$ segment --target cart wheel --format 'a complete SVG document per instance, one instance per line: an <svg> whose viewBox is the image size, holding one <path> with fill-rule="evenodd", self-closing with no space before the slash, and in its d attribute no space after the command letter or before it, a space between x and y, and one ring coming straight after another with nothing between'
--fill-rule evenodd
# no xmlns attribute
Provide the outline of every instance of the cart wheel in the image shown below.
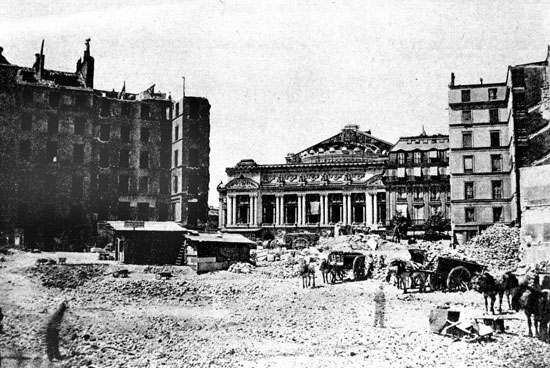
<svg viewBox="0 0 550 368"><path fill-rule="evenodd" d="M471 279L471 274L464 266L459 266L452 269L449 274L447 278L447 287L449 291L467 291L469 288L469 282Z"/></svg>
<svg viewBox="0 0 550 368"><path fill-rule="evenodd" d="M356 256L353 262L353 265L354 281L360 280L364 278L365 276L365 257L363 256Z"/></svg>
<svg viewBox="0 0 550 368"><path fill-rule="evenodd" d="M298 238L293 241L292 245L294 249L304 249L309 247L309 242L304 238Z"/></svg>

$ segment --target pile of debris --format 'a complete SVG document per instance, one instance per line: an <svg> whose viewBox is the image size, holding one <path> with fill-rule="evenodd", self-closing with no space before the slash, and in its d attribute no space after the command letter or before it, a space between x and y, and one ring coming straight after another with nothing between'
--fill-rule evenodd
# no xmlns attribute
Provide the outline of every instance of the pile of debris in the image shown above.
<svg viewBox="0 0 550 368"><path fill-rule="evenodd" d="M474 261L466 255L466 250L463 248L453 248L449 241L440 241L435 242L425 241L419 241L410 248L414 248L421 249L425 251L425 264L433 260L435 262L439 256L452 258L467 261Z"/></svg>
<svg viewBox="0 0 550 368"><path fill-rule="evenodd" d="M32 277L38 277L44 287L53 287L61 289L73 289L82 285L92 278L103 275L108 265L90 264L82 264L80 265L67 265L59 266L57 265L33 267L27 269L27 274Z"/></svg>
<svg viewBox="0 0 550 368"><path fill-rule="evenodd" d="M248 274L252 272L255 268L254 266L248 263L243 263L241 262L237 263L231 264L228 270L229 272L238 273L243 273Z"/></svg>
<svg viewBox="0 0 550 368"><path fill-rule="evenodd" d="M356 250L373 251L384 246L390 250L391 245L397 245L394 243L388 242L384 240L377 234L364 234L361 233L353 235L341 235L337 237L320 237L318 248L323 251L349 251Z"/></svg>
<svg viewBox="0 0 550 368"><path fill-rule="evenodd" d="M293 259L290 259L285 261L273 261L272 266L264 267L259 267L255 270L270 278L288 279L298 277L299 273L296 268L297 261Z"/></svg>
<svg viewBox="0 0 550 368"><path fill-rule="evenodd" d="M504 271L516 269L519 263L520 231L518 228L512 228L501 224L497 224L488 228L479 235L475 237L465 245L465 254L472 259L488 266L489 270L500 270Z"/></svg>

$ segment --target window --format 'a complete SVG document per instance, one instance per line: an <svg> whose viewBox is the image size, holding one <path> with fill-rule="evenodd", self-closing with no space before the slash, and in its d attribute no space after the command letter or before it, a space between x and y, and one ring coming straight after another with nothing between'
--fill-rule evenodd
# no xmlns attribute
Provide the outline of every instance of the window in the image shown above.
<svg viewBox="0 0 550 368"><path fill-rule="evenodd" d="M72 179L72 186L71 193L73 197L80 198L83 196L83 186L84 182L83 177L79 176L73 176Z"/></svg>
<svg viewBox="0 0 550 368"><path fill-rule="evenodd" d="M97 204L97 210L98 220L107 220L109 215L109 205L107 201L103 200L99 200Z"/></svg>
<svg viewBox="0 0 550 368"><path fill-rule="evenodd" d="M497 89L495 88L489 88L488 91L488 98L489 100L493 100L497 99Z"/></svg>
<svg viewBox="0 0 550 368"><path fill-rule="evenodd" d="M148 119L150 116L150 106L146 104L142 104L141 107L140 114L142 119Z"/></svg>
<svg viewBox="0 0 550 368"><path fill-rule="evenodd" d="M490 147L494 148L499 147L500 147L500 131L491 131L490 134Z"/></svg>
<svg viewBox="0 0 550 368"><path fill-rule="evenodd" d="M33 102L33 90L30 88L25 88L23 92L23 103L28 106L29 104L30 106Z"/></svg>
<svg viewBox="0 0 550 368"><path fill-rule="evenodd" d="M129 150L125 149L121 149L119 153L119 167L122 168L128 168L129 166Z"/></svg>
<svg viewBox="0 0 550 368"><path fill-rule="evenodd" d="M401 187L399 187L397 191L397 199L401 201L406 200L407 200L407 193L405 188Z"/></svg>
<svg viewBox="0 0 550 368"><path fill-rule="evenodd" d="M463 148L471 148L473 143L472 140L472 132L462 132Z"/></svg>
<svg viewBox="0 0 550 368"><path fill-rule="evenodd" d="M461 93L461 98L462 102L470 102L470 90L462 90Z"/></svg>
<svg viewBox="0 0 550 368"><path fill-rule="evenodd" d="M52 175L48 175L45 177L44 190L45 194L48 195L55 195L56 191L56 177Z"/></svg>
<svg viewBox="0 0 550 368"><path fill-rule="evenodd" d="M100 174L98 178L98 191L101 192L108 192L109 190L109 175L107 174Z"/></svg>
<svg viewBox="0 0 550 368"><path fill-rule="evenodd" d="M118 220L120 221L129 220L131 219L130 212L130 202L119 202L118 205Z"/></svg>
<svg viewBox="0 0 550 368"><path fill-rule="evenodd" d="M430 190L430 201L439 201L440 199L440 193L437 187L431 187Z"/></svg>
<svg viewBox="0 0 550 368"><path fill-rule="evenodd" d="M175 117L179 116L179 103L176 103L175 106Z"/></svg>
<svg viewBox="0 0 550 368"><path fill-rule="evenodd" d="M500 155L491 155L491 168L492 172L501 172L502 170L502 156Z"/></svg>
<svg viewBox="0 0 550 368"><path fill-rule="evenodd" d="M462 113L462 122L465 124L471 124L472 122L472 114L471 110L463 110Z"/></svg>
<svg viewBox="0 0 550 368"><path fill-rule="evenodd" d="M196 202L190 202L188 203L187 224L192 227L197 226L199 212L198 203Z"/></svg>
<svg viewBox="0 0 550 368"><path fill-rule="evenodd" d="M122 103L121 108L121 113L122 117L130 117L131 115L131 107L130 103Z"/></svg>
<svg viewBox="0 0 550 368"><path fill-rule="evenodd" d="M146 221L149 220L149 203L145 202L141 203L138 203L137 206L137 214L138 220Z"/></svg>
<svg viewBox="0 0 550 368"><path fill-rule="evenodd" d="M524 92L518 92L513 94L513 107L516 109L521 109L525 108L525 100L526 100Z"/></svg>
<svg viewBox="0 0 550 368"><path fill-rule="evenodd" d="M503 208L501 207L493 207L493 222L495 223L504 221L503 214Z"/></svg>
<svg viewBox="0 0 550 368"><path fill-rule="evenodd" d="M465 208L465 221L466 223L471 222L475 222L475 209L473 208Z"/></svg>
<svg viewBox="0 0 550 368"><path fill-rule="evenodd" d="M54 134L58 132L59 126L59 118L58 116L54 114L50 114L48 117L48 134Z"/></svg>
<svg viewBox="0 0 550 368"><path fill-rule="evenodd" d="M198 167L199 165L199 159L198 150L196 149L189 149L189 166L192 167Z"/></svg>
<svg viewBox="0 0 550 368"><path fill-rule="evenodd" d="M31 141L29 140L23 140L21 141L20 142L19 149L19 153L20 159L29 160L31 156Z"/></svg>
<svg viewBox="0 0 550 368"><path fill-rule="evenodd" d="M60 98L60 94L57 92L51 91L49 95L49 106L53 108L57 108L59 105Z"/></svg>
<svg viewBox="0 0 550 368"><path fill-rule="evenodd" d="M180 151L176 150L174 152L174 167L177 167L179 164L179 156L178 158L179 154L179 152Z"/></svg>
<svg viewBox="0 0 550 368"><path fill-rule="evenodd" d="M140 168L149 168L149 159L148 152L141 152L140 155Z"/></svg>
<svg viewBox="0 0 550 368"><path fill-rule="evenodd" d="M111 113L110 112L110 101L105 99L103 99L102 101L101 99L100 110L100 116L103 117L109 117Z"/></svg>
<svg viewBox="0 0 550 368"><path fill-rule="evenodd" d="M492 181L492 198L495 199L502 199L503 197L502 185L502 181Z"/></svg>
<svg viewBox="0 0 550 368"><path fill-rule="evenodd" d="M149 179L147 176L143 176L139 178L139 191L144 194L147 194L149 191Z"/></svg>
<svg viewBox="0 0 550 368"><path fill-rule="evenodd" d="M106 124L102 124L100 130L100 140L104 141L108 141L110 138L110 125Z"/></svg>
<svg viewBox="0 0 550 368"><path fill-rule="evenodd" d="M80 164L84 162L84 144L74 144L73 149L73 163Z"/></svg>
<svg viewBox="0 0 550 368"><path fill-rule="evenodd" d="M464 173L472 173L474 170L474 157L472 156L464 156L463 159L463 163Z"/></svg>
<svg viewBox="0 0 550 368"><path fill-rule="evenodd" d="M398 163L399 165L403 165L405 162L405 154L401 152L400 153L399 152L397 156L398 158Z"/></svg>
<svg viewBox="0 0 550 368"><path fill-rule="evenodd" d="M129 176L127 175L119 175L119 192L123 194L127 194L129 191Z"/></svg>
<svg viewBox="0 0 550 368"><path fill-rule="evenodd" d="M178 178L179 177L175 176L173 178L173 192L176 193L179 191Z"/></svg>
<svg viewBox="0 0 550 368"><path fill-rule="evenodd" d="M421 152L414 152L414 163L417 164L421 163Z"/></svg>
<svg viewBox="0 0 550 368"><path fill-rule="evenodd" d="M100 148L99 161L99 165L101 168L105 168L109 167L109 147L105 145Z"/></svg>
<svg viewBox="0 0 550 368"><path fill-rule="evenodd" d="M79 135L84 135L85 131L85 119L81 117L77 117L74 121L74 134Z"/></svg>
<svg viewBox="0 0 550 368"><path fill-rule="evenodd" d="M56 162L57 160L57 142L55 141L49 141L47 142L46 151L46 158L47 162Z"/></svg>
<svg viewBox="0 0 550 368"><path fill-rule="evenodd" d="M140 138L142 143L148 143L150 138L150 132L149 128L141 128L140 134Z"/></svg>
<svg viewBox="0 0 550 368"><path fill-rule="evenodd" d="M126 143L130 142L130 133L131 129L130 126L124 125L125 126L121 126L121 131L120 135L121 141Z"/></svg>
<svg viewBox="0 0 550 368"><path fill-rule="evenodd" d="M415 187L413 190L413 200L418 201L423 199L423 191L421 187Z"/></svg>
<svg viewBox="0 0 550 368"><path fill-rule="evenodd" d="M499 123L499 113L498 109L490 109L489 112L489 121L491 124L495 124Z"/></svg>
<svg viewBox="0 0 550 368"><path fill-rule="evenodd" d="M464 198L467 199L473 199L474 197L474 183L472 182L465 182L464 185Z"/></svg>
<svg viewBox="0 0 550 368"><path fill-rule="evenodd" d="M174 139L176 142L179 138L179 126L175 126L174 131Z"/></svg>
<svg viewBox="0 0 550 368"><path fill-rule="evenodd" d="M29 113L24 113L21 118L21 130L24 131L28 131L32 130L32 121L33 119L31 114Z"/></svg>

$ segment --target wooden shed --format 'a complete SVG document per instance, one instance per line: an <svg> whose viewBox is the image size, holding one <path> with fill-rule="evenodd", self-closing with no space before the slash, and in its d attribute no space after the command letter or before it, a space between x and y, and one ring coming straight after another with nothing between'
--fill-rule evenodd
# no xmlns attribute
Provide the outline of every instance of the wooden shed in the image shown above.
<svg viewBox="0 0 550 368"><path fill-rule="evenodd" d="M199 273L220 270L225 270L229 268L230 264L238 262L249 262L250 258L250 249L256 246L254 242L239 234L229 234L225 233L211 234L190 233L184 236L185 240L186 252L185 259L187 264L191 266Z"/></svg>
<svg viewBox="0 0 550 368"><path fill-rule="evenodd" d="M188 230L173 222L135 221L108 221L107 226L113 237L113 244L115 245L116 259L127 264L149 264L154 265L175 264L184 240L184 235Z"/></svg>

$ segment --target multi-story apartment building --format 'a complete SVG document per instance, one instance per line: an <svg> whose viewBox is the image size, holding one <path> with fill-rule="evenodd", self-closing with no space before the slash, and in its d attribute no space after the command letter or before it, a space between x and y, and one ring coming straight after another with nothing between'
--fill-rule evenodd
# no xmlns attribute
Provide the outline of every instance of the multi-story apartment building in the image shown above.
<svg viewBox="0 0 550 368"><path fill-rule="evenodd" d="M424 132L420 135L400 138L390 151L388 163L383 178L386 190L387 218L391 221L396 215L404 216L410 219L414 229L422 229L425 222L431 215L441 213L445 219L450 219L450 185L448 168L449 160L449 136L443 135L428 135Z"/></svg>
<svg viewBox="0 0 550 368"><path fill-rule="evenodd" d="M171 201L173 220L182 223L191 228L203 227L208 219L209 154L210 150L209 144L210 126L209 121L210 105L207 99L198 97L185 97L174 104L174 118L172 124L172 192Z"/></svg>
<svg viewBox="0 0 550 368"><path fill-rule="evenodd" d="M32 68L8 64L6 58L0 59L0 114L0 230L12 244L24 242L27 247L62 248L81 249L93 242L98 222L105 220L168 220L172 216L170 212L171 192L170 193L173 101L164 94L154 92L154 86L140 93L127 93L124 88L119 92L94 89L94 59L91 55L89 39L83 57L78 60L75 73L46 70L44 53L36 54L36 62ZM192 145L208 145L208 129L200 133L200 142ZM201 155L202 162L209 160Z"/></svg>
<svg viewBox="0 0 550 368"><path fill-rule="evenodd" d="M449 157L452 211L451 216L453 232L458 242L462 243L494 223L513 224L517 220L513 122L510 118L509 97L509 89L506 83L479 84L455 85L453 74L449 90L449 142L450 152Z"/></svg>

